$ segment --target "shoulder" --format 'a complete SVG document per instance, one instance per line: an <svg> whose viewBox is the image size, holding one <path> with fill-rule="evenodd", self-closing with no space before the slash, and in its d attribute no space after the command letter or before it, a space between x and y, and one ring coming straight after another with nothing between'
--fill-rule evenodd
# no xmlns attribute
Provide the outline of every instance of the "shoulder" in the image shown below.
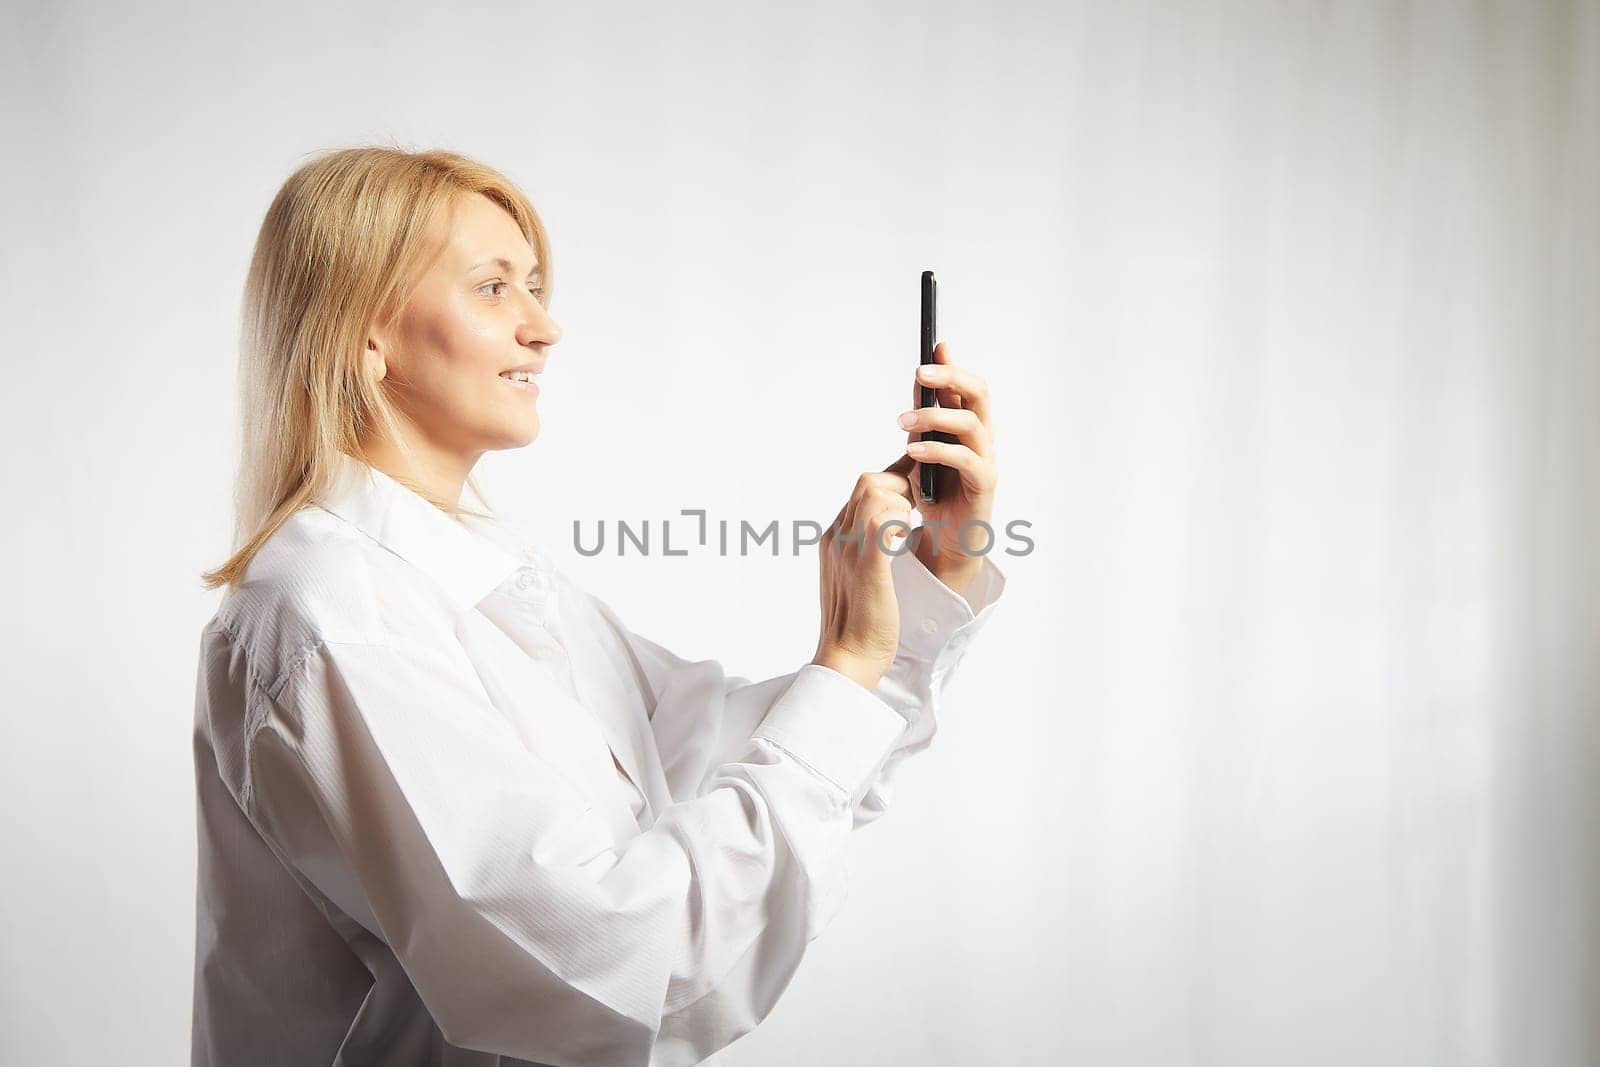
<svg viewBox="0 0 1600 1067"><path fill-rule="evenodd" d="M244 657L259 684L272 694L290 672L325 643L386 644L428 625L440 613L410 566L344 520L317 506L308 506L289 518L259 549L240 582L225 593L205 631L205 641L229 644L231 655Z"/></svg>

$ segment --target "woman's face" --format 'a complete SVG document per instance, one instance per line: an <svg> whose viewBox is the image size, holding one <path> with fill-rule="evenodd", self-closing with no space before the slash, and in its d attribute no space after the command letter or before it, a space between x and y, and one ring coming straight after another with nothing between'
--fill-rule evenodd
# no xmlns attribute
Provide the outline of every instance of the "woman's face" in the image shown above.
<svg viewBox="0 0 1600 1067"><path fill-rule="evenodd" d="M547 348L559 340L563 332L542 306L542 280L533 249L509 214L484 195L472 194L459 198L453 221L445 217L434 220L435 236L446 240L390 331L374 331L368 346L394 401L410 422L411 444L441 459L458 460L468 469L484 451L527 446L538 435L537 385L517 383L504 375L515 368L543 369Z"/></svg>

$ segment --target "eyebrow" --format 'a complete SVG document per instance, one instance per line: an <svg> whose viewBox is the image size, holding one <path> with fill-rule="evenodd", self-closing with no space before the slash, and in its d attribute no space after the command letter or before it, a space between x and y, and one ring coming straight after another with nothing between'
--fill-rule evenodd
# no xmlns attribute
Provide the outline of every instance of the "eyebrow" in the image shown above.
<svg viewBox="0 0 1600 1067"><path fill-rule="evenodd" d="M502 257L495 257L481 262L468 269L469 273L487 265L494 265L504 272L510 273L515 269L510 261ZM528 280L542 275L542 266L536 263L527 276Z"/></svg>

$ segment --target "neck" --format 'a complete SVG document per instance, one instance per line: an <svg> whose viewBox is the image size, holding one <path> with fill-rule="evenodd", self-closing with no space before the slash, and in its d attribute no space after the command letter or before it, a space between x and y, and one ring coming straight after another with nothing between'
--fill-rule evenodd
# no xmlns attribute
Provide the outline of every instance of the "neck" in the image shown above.
<svg viewBox="0 0 1600 1067"><path fill-rule="evenodd" d="M482 453L462 454L434 447L427 442L414 440L409 443L417 462L411 463L391 441L368 443L363 457L371 466L397 479L404 478L421 486L438 499L454 504L458 504L467 477Z"/></svg>

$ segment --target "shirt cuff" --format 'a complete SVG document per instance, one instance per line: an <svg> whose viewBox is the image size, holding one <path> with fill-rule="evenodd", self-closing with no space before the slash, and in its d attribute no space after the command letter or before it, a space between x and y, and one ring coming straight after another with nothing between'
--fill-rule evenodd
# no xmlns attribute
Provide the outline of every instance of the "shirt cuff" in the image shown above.
<svg viewBox="0 0 1600 1067"><path fill-rule="evenodd" d="M893 749L906 725L905 719L887 703L845 675L819 664L806 664L796 674L792 683L771 707L752 737L768 739L850 796L855 795Z"/></svg>
<svg viewBox="0 0 1600 1067"><path fill-rule="evenodd" d="M992 612L1005 587L1006 577L989 554L982 555L979 571L963 596L944 584L909 548L891 559L891 571L900 612L900 645L903 652L922 662L930 662L959 635L977 630ZM957 649L966 642L962 639L955 642Z"/></svg>

